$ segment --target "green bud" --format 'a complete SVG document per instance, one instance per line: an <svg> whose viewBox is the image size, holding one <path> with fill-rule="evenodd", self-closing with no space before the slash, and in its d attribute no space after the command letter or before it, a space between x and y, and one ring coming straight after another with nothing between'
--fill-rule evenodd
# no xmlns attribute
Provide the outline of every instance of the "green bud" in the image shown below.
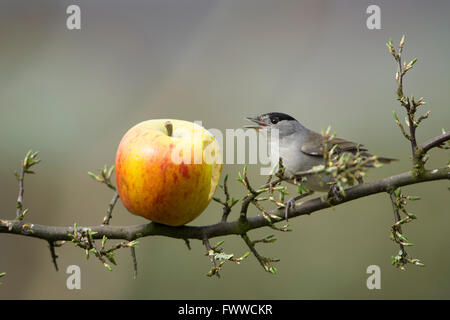
<svg viewBox="0 0 450 320"><path fill-rule="evenodd" d="M93 179L98 180L98 179L97 175L93 174L95 173L89 172L88 171L88 175L93 178Z"/></svg>
<svg viewBox="0 0 450 320"><path fill-rule="evenodd" d="M115 167L116 166L112 165L108 172L108 173L107 177L110 178L111 177L113 172L115 168Z"/></svg>
<svg viewBox="0 0 450 320"><path fill-rule="evenodd" d="M220 203L221 203L223 202L219 199L221 198L213 197L212 199L217 202Z"/></svg>
<svg viewBox="0 0 450 320"><path fill-rule="evenodd" d="M412 60L411 60L408 65L409 69L410 68L417 62L417 58L416 58Z"/></svg>
<svg viewBox="0 0 450 320"><path fill-rule="evenodd" d="M395 111L391 111L393 112L394 119L397 121L399 121L398 117Z"/></svg>
<svg viewBox="0 0 450 320"><path fill-rule="evenodd" d="M109 261L115 265L117 265L114 257L114 253L113 252L109 252L111 253L107 254L107 256L106 256Z"/></svg>
<svg viewBox="0 0 450 320"><path fill-rule="evenodd" d="M401 49L404 45L405 41L405 35L403 35L400 42L399 46Z"/></svg>
<svg viewBox="0 0 450 320"><path fill-rule="evenodd" d="M244 253L244 255L239 259L244 259L248 257L250 253L248 252Z"/></svg>
<svg viewBox="0 0 450 320"><path fill-rule="evenodd" d="M218 242L214 245L214 248L216 248L220 246L224 243L224 240L222 240Z"/></svg>

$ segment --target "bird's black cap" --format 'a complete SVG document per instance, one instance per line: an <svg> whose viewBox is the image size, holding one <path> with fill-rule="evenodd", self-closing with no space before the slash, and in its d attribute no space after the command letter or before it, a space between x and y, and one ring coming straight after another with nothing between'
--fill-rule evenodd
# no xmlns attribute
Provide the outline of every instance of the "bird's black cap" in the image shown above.
<svg viewBox="0 0 450 320"><path fill-rule="evenodd" d="M278 112L269 112L271 113L262 114L256 117L247 117L247 119L258 124L258 126L257 127L253 126L245 126L248 128L260 129L267 126L276 124L281 121L286 120L292 120L296 121L296 119L287 114Z"/></svg>
<svg viewBox="0 0 450 320"><path fill-rule="evenodd" d="M296 120L296 119L289 115L284 113L278 112L272 112L263 115L261 116L266 116L270 118L271 119L277 119L278 121L287 120Z"/></svg>

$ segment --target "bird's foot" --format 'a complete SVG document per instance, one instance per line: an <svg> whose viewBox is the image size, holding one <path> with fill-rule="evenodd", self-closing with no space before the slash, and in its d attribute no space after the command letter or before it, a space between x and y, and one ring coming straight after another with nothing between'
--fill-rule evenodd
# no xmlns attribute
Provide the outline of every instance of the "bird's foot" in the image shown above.
<svg viewBox="0 0 450 320"><path fill-rule="evenodd" d="M288 221L288 217L289 213L290 210L295 208L296 197L292 197L294 198L289 199L286 204L285 207L285 220Z"/></svg>
<svg viewBox="0 0 450 320"><path fill-rule="evenodd" d="M313 194L313 191L309 190L309 191L293 197L288 200L285 205L285 220L288 221L288 216L291 209L295 209L295 207L296 201L297 201L303 198L312 194Z"/></svg>
<svg viewBox="0 0 450 320"><path fill-rule="evenodd" d="M332 200L338 201L338 202L343 200L344 199L344 195L336 184L332 184L330 187L330 189L327 195L327 200L328 202Z"/></svg>
<svg viewBox="0 0 450 320"><path fill-rule="evenodd" d="M357 180L358 184L363 184L364 182L363 178L361 177L357 177Z"/></svg>

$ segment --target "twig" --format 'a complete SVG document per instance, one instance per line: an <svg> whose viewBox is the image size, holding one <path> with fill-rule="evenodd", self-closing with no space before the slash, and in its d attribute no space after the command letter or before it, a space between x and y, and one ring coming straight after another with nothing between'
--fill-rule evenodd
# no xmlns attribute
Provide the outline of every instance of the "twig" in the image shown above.
<svg viewBox="0 0 450 320"><path fill-rule="evenodd" d="M189 239L182 239L184 240L186 245L189 251L190 249L191 251L191 247Z"/></svg>
<svg viewBox="0 0 450 320"><path fill-rule="evenodd" d="M450 132L447 132L443 134L435 137L428 140L420 146L422 154L427 152L431 149L436 147L440 147L443 143L450 140Z"/></svg>
<svg viewBox="0 0 450 320"><path fill-rule="evenodd" d="M202 241L206 249L206 256L207 254L210 258L211 264L212 265L211 269L208 274L210 276L214 276L214 275L220 278L220 273L219 273L221 265L218 267L214 258L214 256L211 251L214 251L211 246L207 237L204 237Z"/></svg>
<svg viewBox="0 0 450 320"><path fill-rule="evenodd" d="M209 242L209 239L206 237L204 237L203 241L202 241L206 249L206 250L208 254L210 250L212 250L211 246ZM216 266L215 260L214 260L212 256L211 258L211 262L214 267Z"/></svg>
<svg viewBox="0 0 450 320"><path fill-rule="evenodd" d="M422 97L416 101L413 96L409 97L405 96L403 90L403 78L408 70L412 69L417 60L417 59L411 60L408 64L404 63L402 65L402 52L405 41L405 36L403 36L401 40L397 52L390 37L387 47L397 63L397 70L395 78L398 85L397 92L397 99L406 111L406 115L405 122L409 129L409 134L406 133L405 129L401 124L395 112L394 113L395 120L406 139L410 141L415 174L419 175L423 172L426 159L423 158L426 151L423 151L418 145L416 137L416 130L420 123L430 115L430 110L416 120L415 119L417 108L425 104Z"/></svg>
<svg viewBox="0 0 450 320"><path fill-rule="evenodd" d="M30 149L25 156L24 160L22 162L21 166L20 173L15 173L17 179L19 184L19 192L17 200L16 209L17 207L16 214L16 220L22 220L28 209L23 209L24 184L25 174L34 174L34 171L30 170L32 166L37 164L41 161L37 157L39 152L34 152Z"/></svg>
<svg viewBox="0 0 450 320"><path fill-rule="evenodd" d="M230 200L230 196L227 185L228 175L225 175L223 185L219 185L219 187L223 190L225 195L225 200L223 201L219 199L221 198L213 197L212 199L217 202L221 204L223 207L223 211L222 215L221 222L226 222L228 217L231 212L232 208L239 200L232 198Z"/></svg>
<svg viewBox="0 0 450 320"><path fill-rule="evenodd" d="M246 233L240 236L242 237L242 238L249 248L260 264L264 269L266 269L265 264L265 262L263 258L257 251L255 247L253 242L249 239L248 235Z"/></svg>
<svg viewBox="0 0 450 320"><path fill-rule="evenodd" d="M223 213L221 221L224 222L228 219L227 218L231 211L233 204L230 205L229 200L230 202L230 197L227 184L228 175L226 175L224 179L223 188L223 189L225 196L225 200L223 209Z"/></svg>
<svg viewBox="0 0 450 320"><path fill-rule="evenodd" d="M107 214L104 218L103 223L103 225L109 225L109 223L112 217L112 212L120 196L119 195L117 191L115 191L114 195L108 206Z"/></svg>
<svg viewBox="0 0 450 320"><path fill-rule="evenodd" d="M395 221L393 229L394 237L397 230L401 235L402 231L400 225L397 226L397 224L401 219L398 206L397 205L397 198L395 194L395 191L391 191L393 192L390 192L390 197L393 209L394 215L394 221ZM400 249L400 259L399 263L401 267L407 263L407 254L405 250L404 246L402 243L398 242Z"/></svg>
<svg viewBox="0 0 450 320"><path fill-rule="evenodd" d="M20 219L22 215L23 209L23 203L24 187L24 183L25 169L23 165L22 165L20 173L21 174L16 177L18 177L19 189L19 193L17 201L17 204L16 209L17 207L16 215L16 219Z"/></svg>
<svg viewBox="0 0 450 320"><path fill-rule="evenodd" d="M242 238L258 261L265 271L275 274L277 270L272 264L272 262L277 262L280 260L278 259L274 259L261 256L257 251L255 247L255 243L251 241L247 234L246 233L241 235Z"/></svg>
<svg viewBox="0 0 450 320"><path fill-rule="evenodd" d="M225 175L224 181L223 185L219 185L219 186L224 192L225 196L225 200L223 202L220 198L214 197L212 199L217 202L220 203L223 207L221 222L226 222L228 217L231 212L232 208L236 205L239 200L231 197L230 196L227 185L228 175Z"/></svg>
<svg viewBox="0 0 450 320"><path fill-rule="evenodd" d="M242 177L239 172L239 176L238 181L240 181L248 191L248 192L247 196L243 199L241 207L240 216L240 218L239 218L241 222L246 220L247 218L247 214L250 203L252 203L259 194L260 194L265 191L263 190L256 191L251 187L247 174L247 166L244 166L243 173Z"/></svg>
<svg viewBox="0 0 450 320"><path fill-rule="evenodd" d="M108 207L106 216L104 218L102 225L108 226L112 217L112 212L120 196L117 190L115 185L111 181L112 175L116 167L112 166L108 169L106 164L102 170L100 170L100 175L96 175L91 172L88 172L89 175L97 181L103 183L111 189L114 190L114 195L110 202ZM133 239L128 243L121 243L110 249L105 251L103 248L106 237L104 234L103 238L102 249L103 250L99 251L95 248L95 244L93 241L90 245L96 249L93 253L97 252L96 255L103 263L105 267L109 270L111 270L111 268L102 257L106 256L111 262L115 264L114 256L113 255L113 251L122 247L130 247L130 250L134 268L133 277L135 280L137 277L137 260L136 255L135 246L137 242ZM171 136L172 132L172 125L169 121L165 123L165 125L168 131L168 135Z"/></svg>
<svg viewBox="0 0 450 320"><path fill-rule="evenodd" d="M112 190L116 191L116 186L111 182L112 175L115 169L115 165L111 166L108 170L108 165L107 167L106 163L103 169L99 169L99 175L97 175L91 172L88 172L88 175L98 182L103 183L109 188Z"/></svg>
<svg viewBox="0 0 450 320"><path fill-rule="evenodd" d="M92 230L88 229L82 233L85 237L87 244L87 248L85 249L89 250L94 253L95 256L102 262L105 267L106 268L110 271L112 270L111 266L105 261L104 257L106 254L97 248L93 239L92 234ZM112 262L115 264L113 259ZM109 260L111 261L110 257Z"/></svg>
<svg viewBox="0 0 450 320"><path fill-rule="evenodd" d="M49 245L49 247L51 255L52 261L57 272L59 269L57 263L57 261L58 255L57 255L55 250L55 246L54 242L50 241L48 241Z"/></svg>
<svg viewBox="0 0 450 320"><path fill-rule="evenodd" d="M133 246L131 246L130 249L133 262L133 266L134 270L133 277L135 280L137 277L137 271L138 273L137 264L137 260L136 256L135 247Z"/></svg>
<svg viewBox="0 0 450 320"><path fill-rule="evenodd" d="M390 192L390 197L392 204L394 213L395 221L391 228L391 234L390 238L394 241L400 246L400 250L398 254L392 257L392 264L396 267L402 270L406 270L406 265L409 263L413 264L417 266L425 266L419 259L415 258L409 258L407 253L405 249L406 246L412 246L413 244L409 242L402 232L402 225L413 221L418 218L413 214L409 212L405 207L408 200L420 200L420 197L411 196L407 196L403 195L400 188L395 189ZM406 217L401 218L401 211Z"/></svg>

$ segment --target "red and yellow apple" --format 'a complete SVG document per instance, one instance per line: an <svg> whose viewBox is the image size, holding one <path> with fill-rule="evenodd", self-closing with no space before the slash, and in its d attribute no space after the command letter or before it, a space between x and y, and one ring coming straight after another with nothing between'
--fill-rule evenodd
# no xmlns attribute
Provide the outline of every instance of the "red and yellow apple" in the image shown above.
<svg viewBox="0 0 450 320"><path fill-rule="evenodd" d="M193 220L203 212L211 200L219 182L222 166L222 158L219 145L211 133L198 124L182 120L162 119L155 119L142 122L134 126L123 136L117 151L115 164L117 189L121 200L127 210L136 215L144 217L152 221L172 226L178 226L183 225Z"/></svg>

